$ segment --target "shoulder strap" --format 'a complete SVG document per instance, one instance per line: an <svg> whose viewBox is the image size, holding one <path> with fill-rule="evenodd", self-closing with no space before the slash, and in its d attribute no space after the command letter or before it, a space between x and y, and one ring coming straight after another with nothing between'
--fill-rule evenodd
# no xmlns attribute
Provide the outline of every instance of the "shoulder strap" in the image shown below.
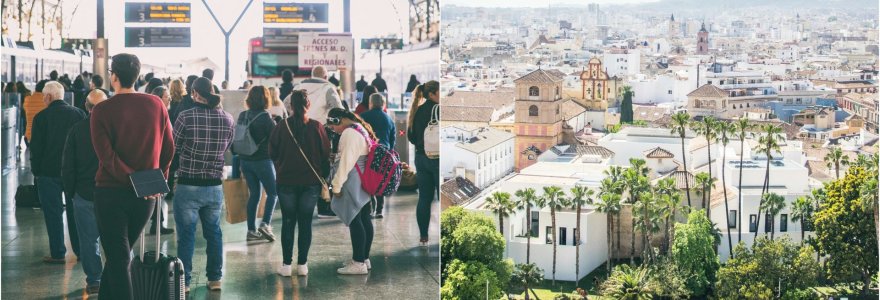
<svg viewBox="0 0 880 300"><path fill-rule="evenodd" d="M247 125L245 125L249 128L253 121L254 121L260 116L263 114L264 114L268 113L264 110L258 114L252 119L249 118L249 111L245 111L246 115L246 120L248 120Z"/></svg>
<svg viewBox="0 0 880 300"><path fill-rule="evenodd" d="M305 154L291 130L288 120L284 120L285 126L290 136L297 147L303 158L307 163L310 168L313 172L313 173L319 180L323 185L327 185L327 184L324 180L318 173L311 163L307 156Z"/></svg>
<svg viewBox="0 0 880 300"><path fill-rule="evenodd" d="M363 127L357 124L352 124L350 128L351 128L355 130L363 136L366 140L369 146L372 147L377 142L369 136L369 135Z"/></svg>
<svg viewBox="0 0 880 300"><path fill-rule="evenodd" d="M439 119L439 105L436 105L436 103L432 109L431 119L429 123L429 124L433 125L438 123Z"/></svg>

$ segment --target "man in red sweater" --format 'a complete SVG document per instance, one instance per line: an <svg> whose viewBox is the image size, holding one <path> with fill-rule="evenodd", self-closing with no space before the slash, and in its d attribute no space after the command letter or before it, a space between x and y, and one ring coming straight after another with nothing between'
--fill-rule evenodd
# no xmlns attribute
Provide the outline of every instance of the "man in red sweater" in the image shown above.
<svg viewBox="0 0 880 300"><path fill-rule="evenodd" d="M133 295L129 268L131 247L138 238L152 214L160 195L140 198L135 195L129 177L133 172L160 168L167 176L174 150L172 130L168 114L161 100L156 96L136 92L132 87L139 76L140 62L136 56L129 54L113 55L110 73L110 82L117 94L93 108L90 120L92 141L99 163L95 179L94 204L100 238L106 257L99 297L103 299L131 299Z"/></svg>

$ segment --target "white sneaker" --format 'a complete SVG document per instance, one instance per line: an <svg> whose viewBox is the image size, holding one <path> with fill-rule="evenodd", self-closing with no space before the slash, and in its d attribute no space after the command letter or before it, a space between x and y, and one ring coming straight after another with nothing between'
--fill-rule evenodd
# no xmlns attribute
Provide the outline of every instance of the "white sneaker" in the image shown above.
<svg viewBox="0 0 880 300"><path fill-rule="evenodd" d="M371 271L372 267L371 264L370 259L366 259L364 263L369 271L370 269ZM353 262L353 260L349 260L344 262L343 262L342 266L343 268L349 265Z"/></svg>
<svg viewBox="0 0 880 300"><path fill-rule="evenodd" d="M309 271L308 270L308 266L307 264L297 265L297 271L298 275L303 276L307 276Z"/></svg>
<svg viewBox="0 0 880 300"><path fill-rule="evenodd" d="M365 275L369 273L365 263L353 261L351 263L342 268L337 269L337 273L344 275Z"/></svg>
<svg viewBox="0 0 880 300"><path fill-rule="evenodd" d="M280 275L285 277L289 277L292 276L292 266L290 265L283 264L278 268L277 273Z"/></svg>

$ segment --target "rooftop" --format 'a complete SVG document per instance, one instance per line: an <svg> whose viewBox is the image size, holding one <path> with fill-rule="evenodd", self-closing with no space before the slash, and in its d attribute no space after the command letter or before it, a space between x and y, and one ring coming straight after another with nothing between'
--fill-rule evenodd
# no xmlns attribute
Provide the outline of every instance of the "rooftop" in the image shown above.
<svg viewBox="0 0 880 300"><path fill-rule="evenodd" d="M687 94L688 97L713 97L720 98L727 97L728 93L724 90L712 84L706 84Z"/></svg>
<svg viewBox="0 0 880 300"><path fill-rule="evenodd" d="M456 143L456 146L463 149L477 154L481 153L506 141L512 139L516 136L511 133L489 127L483 127L476 132L475 136L463 142Z"/></svg>
<svg viewBox="0 0 880 300"><path fill-rule="evenodd" d="M517 84L544 84L559 83L563 81L563 77L559 75L562 72L556 72L548 70L542 69L537 69L513 81Z"/></svg>
<svg viewBox="0 0 880 300"><path fill-rule="evenodd" d="M441 121L477 122L483 122L488 123L492 121L492 116L495 110L493 107L459 106L443 104L441 115Z"/></svg>

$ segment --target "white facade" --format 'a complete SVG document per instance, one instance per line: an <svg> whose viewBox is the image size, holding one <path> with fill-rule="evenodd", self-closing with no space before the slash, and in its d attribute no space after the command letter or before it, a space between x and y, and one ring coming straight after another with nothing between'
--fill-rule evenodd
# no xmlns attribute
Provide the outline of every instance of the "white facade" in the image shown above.
<svg viewBox="0 0 880 300"><path fill-rule="evenodd" d="M514 150L514 134L487 127L471 128L452 126L442 127L441 134L441 150L446 157L452 157L456 159L442 159L440 171L444 179L460 176L469 179L479 188L485 188L513 171L515 159Z"/></svg>
<svg viewBox="0 0 880 300"><path fill-rule="evenodd" d="M602 62L606 69L608 76L615 76L622 77L635 75L640 73L640 67L641 63L640 54L638 51L630 51L626 53L613 53L607 52L603 54Z"/></svg>

